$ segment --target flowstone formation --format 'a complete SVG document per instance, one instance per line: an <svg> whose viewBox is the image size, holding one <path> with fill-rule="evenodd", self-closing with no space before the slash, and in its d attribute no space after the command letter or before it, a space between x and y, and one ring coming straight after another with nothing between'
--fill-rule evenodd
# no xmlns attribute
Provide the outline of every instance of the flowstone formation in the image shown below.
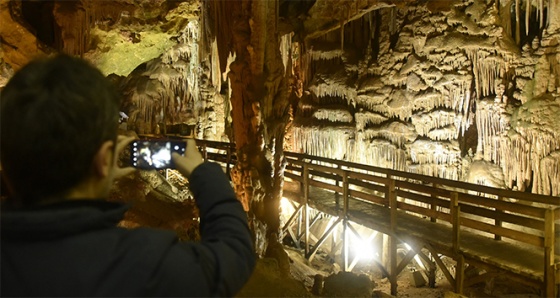
<svg viewBox="0 0 560 298"><path fill-rule="evenodd" d="M370 11L360 18L344 23L337 29L307 40L304 88L308 90L299 102L290 137L290 149L316 155L445 178L550 195L559 195L559 122L555 120L560 102L560 55L559 4L555 1L482 1L429 1L412 5L383 7Z"/></svg>

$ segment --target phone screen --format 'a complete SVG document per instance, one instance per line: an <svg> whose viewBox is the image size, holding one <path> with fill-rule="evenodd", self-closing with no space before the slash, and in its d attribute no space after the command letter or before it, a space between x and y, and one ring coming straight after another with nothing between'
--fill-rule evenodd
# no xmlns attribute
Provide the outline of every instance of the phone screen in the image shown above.
<svg viewBox="0 0 560 298"><path fill-rule="evenodd" d="M135 167L141 169L159 169L174 168L171 157L172 152L176 152L182 155L184 155L186 147L186 143L182 141L152 140L136 140L131 143L131 164Z"/></svg>

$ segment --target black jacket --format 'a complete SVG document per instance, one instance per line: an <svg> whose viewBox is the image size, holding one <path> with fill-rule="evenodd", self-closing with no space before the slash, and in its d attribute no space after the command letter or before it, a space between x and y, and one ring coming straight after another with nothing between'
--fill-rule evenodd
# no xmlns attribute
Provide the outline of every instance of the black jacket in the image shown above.
<svg viewBox="0 0 560 298"><path fill-rule="evenodd" d="M215 163L204 163L193 172L190 179L190 186L200 210L200 242L179 242L174 232L147 228L127 229L115 227L127 209L124 205L98 200L69 201L39 208L16 211L3 211L1 219L1 273L0 295L5 296L197 296L232 296L242 287L252 272L255 262L255 256L245 214L221 168Z"/></svg>

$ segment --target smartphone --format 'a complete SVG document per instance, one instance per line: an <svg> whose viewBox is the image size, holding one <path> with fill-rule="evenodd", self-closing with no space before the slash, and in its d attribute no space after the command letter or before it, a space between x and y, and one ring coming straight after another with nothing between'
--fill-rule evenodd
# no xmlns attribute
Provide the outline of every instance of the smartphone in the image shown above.
<svg viewBox="0 0 560 298"><path fill-rule="evenodd" d="M135 140L130 144L131 160L132 166L141 169L158 169L175 168L170 155L174 152L184 155L186 148L186 142L182 141L168 140Z"/></svg>

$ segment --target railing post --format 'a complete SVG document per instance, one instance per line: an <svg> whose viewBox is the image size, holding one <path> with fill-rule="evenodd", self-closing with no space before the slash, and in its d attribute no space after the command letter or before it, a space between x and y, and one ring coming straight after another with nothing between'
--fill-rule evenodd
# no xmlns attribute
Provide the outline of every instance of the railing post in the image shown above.
<svg viewBox="0 0 560 298"><path fill-rule="evenodd" d="M387 196L388 195L390 211L390 228L391 232L389 244L390 248L390 273L391 291L391 295L397 296L397 240L396 236L397 216L397 199L395 189L395 180L388 174Z"/></svg>
<svg viewBox="0 0 560 298"><path fill-rule="evenodd" d="M349 237L347 229L348 227L348 209L349 205L348 186L348 176L346 171L343 171L343 245L344 249L343 250L343 269L345 272L348 271L348 267L349 243Z"/></svg>
<svg viewBox="0 0 560 298"><path fill-rule="evenodd" d="M338 213L339 207L339 202L340 196L339 192L335 191L334 196L335 194L335 202L337 210ZM339 187L340 187L340 182L341 182L339 178L337 177L335 181L336 186ZM337 165L337 169L340 169L340 165Z"/></svg>
<svg viewBox="0 0 560 298"><path fill-rule="evenodd" d="M430 206L430 208L434 213L437 212L437 204L435 204L435 200L437 199L437 195L433 193L431 195L433 201L432 202ZM432 222L437 222L436 217L431 217L430 220ZM434 183L433 186L434 188L438 188L439 185Z"/></svg>
<svg viewBox="0 0 560 298"><path fill-rule="evenodd" d="M463 290L464 274L464 266L465 268L464 256L460 252L459 245L460 247L460 208L458 199L459 195L457 192L451 192L450 203L451 222L453 230L452 245L453 253L457 263L456 269L455 280L455 290L457 294L462 294Z"/></svg>
<svg viewBox="0 0 560 298"><path fill-rule="evenodd" d="M304 225L305 231L304 230L305 251L306 257L309 253L309 209L308 205L309 189L309 171L308 166L307 164L303 164L303 190L304 194L303 198L304 200L303 204L304 204L303 210L304 214Z"/></svg>
<svg viewBox="0 0 560 298"><path fill-rule="evenodd" d="M450 199L450 208L451 222L453 231L452 244L454 254L459 254L460 230L460 207L458 203L458 192L452 192Z"/></svg>
<svg viewBox="0 0 560 298"><path fill-rule="evenodd" d="M202 146L202 153L204 161L208 161L207 146L206 142L204 142Z"/></svg>
<svg viewBox="0 0 560 298"><path fill-rule="evenodd" d="M229 177L230 175L230 167L231 163L232 151L233 149L231 145L227 146L227 154L226 169L226 173Z"/></svg>
<svg viewBox="0 0 560 298"><path fill-rule="evenodd" d="M557 297L555 281L556 281L555 273L555 246L555 209L550 208L545 211L545 219L544 260L544 271L545 289L546 297Z"/></svg>
<svg viewBox="0 0 560 298"><path fill-rule="evenodd" d="M500 220L496 218L495 221L495 226L497 227L501 227L502 225L502 220ZM504 211L496 207L495 209L496 215L497 216ZM501 235L495 234L494 237L495 240L500 240L502 239ZM499 197L497 198L499 202L504 200L505 199L501 196L497 196Z"/></svg>
<svg viewBox="0 0 560 298"><path fill-rule="evenodd" d="M304 177L308 176L306 174L305 176L304 169L304 165L302 165L302 171L300 173L302 176L302 181L303 180L306 178L303 178ZM304 182L300 182L300 189L303 193L304 183ZM299 164L303 164L303 158L304 157L300 156L299 155L298 160L301 163Z"/></svg>

